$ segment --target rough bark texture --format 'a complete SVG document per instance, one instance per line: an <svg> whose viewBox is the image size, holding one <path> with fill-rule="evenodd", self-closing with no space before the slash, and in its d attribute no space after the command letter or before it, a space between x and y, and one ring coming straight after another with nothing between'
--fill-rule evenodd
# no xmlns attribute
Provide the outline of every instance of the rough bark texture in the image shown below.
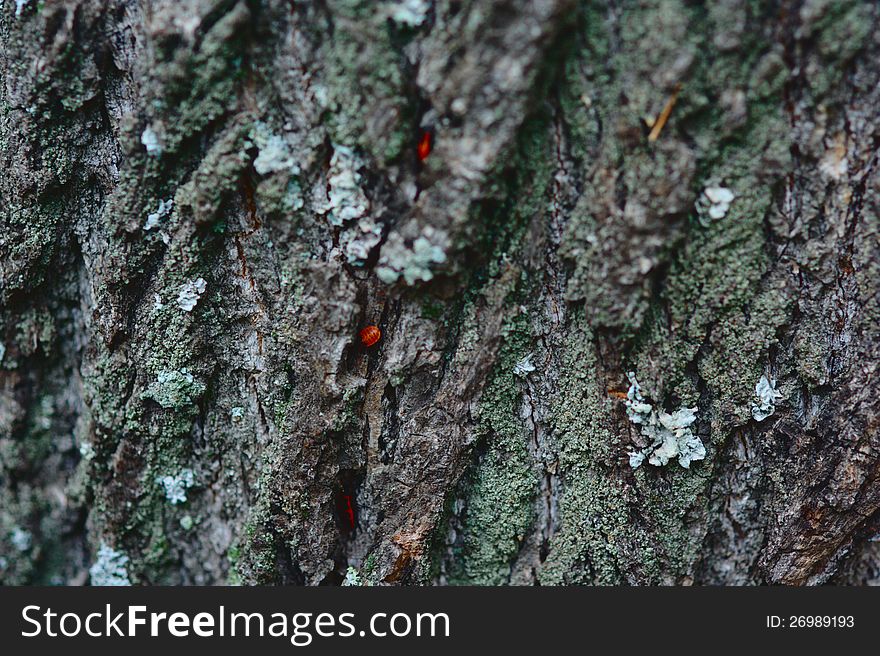
<svg viewBox="0 0 880 656"><path fill-rule="evenodd" d="M357 0L3 0L0 20L0 579L3 583L340 584L753 584L880 583L880 274L878 145L880 141L880 10L875 2L468 0L373 2ZM706 458L689 464L630 466L629 453L647 446L622 397L630 370L657 411L693 407ZM770 417L758 421L752 411L760 377L775 381L780 396ZM735 199L709 217L705 189L729 188ZM374 323L383 333L378 346L363 348L357 332ZM677 101L655 141L648 136L671 99ZM429 131L434 149L420 162L417 146Z"/></svg>

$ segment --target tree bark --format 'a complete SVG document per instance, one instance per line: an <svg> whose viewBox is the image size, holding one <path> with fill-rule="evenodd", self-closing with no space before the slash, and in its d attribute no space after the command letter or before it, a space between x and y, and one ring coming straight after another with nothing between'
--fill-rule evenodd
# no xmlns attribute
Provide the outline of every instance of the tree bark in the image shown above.
<svg viewBox="0 0 880 656"><path fill-rule="evenodd" d="M363 0L5 0L0 11L0 198L0 581L7 584L759 584L880 583L880 274L878 145L880 141L880 9L872 2L791 1ZM695 457L664 460L652 434L689 438ZM373 324L382 331L378 345L363 346L358 331Z"/></svg>

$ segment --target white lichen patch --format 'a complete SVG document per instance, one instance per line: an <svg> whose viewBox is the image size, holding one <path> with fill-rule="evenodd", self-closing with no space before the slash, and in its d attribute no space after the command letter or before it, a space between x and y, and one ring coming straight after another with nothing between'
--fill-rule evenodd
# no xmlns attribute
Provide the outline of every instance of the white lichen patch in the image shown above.
<svg viewBox="0 0 880 656"><path fill-rule="evenodd" d="M206 281L201 277L193 281L188 282L181 286L177 299L177 303L180 308L186 312L191 312L198 302L199 298L206 291Z"/></svg>
<svg viewBox="0 0 880 656"><path fill-rule="evenodd" d="M646 459L652 465L663 466L675 458L682 467L688 468L693 461L705 459L706 453L705 447L699 437L692 432L691 427L696 419L696 408L683 407L671 414L654 408L643 396L634 372L627 373L631 384L627 394L626 405L627 414L632 423L639 425L641 434L649 440L647 447L629 453L629 463L632 468L638 468Z"/></svg>
<svg viewBox="0 0 880 656"><path fill-rule="evenodd" d="M314 201L315 211L324 215L332 226L345 228L339 238L341 248L348 262L359 266L364 264L373 249L381 243L383 234L383 226L370 215L370 202L362 186L363 179L360 170L364 167L364 162L353 149L334 143L327 179L326 188L316 190L317 196Z"/></svg>
<svg viewBox="0 0 880 656"><path fill-rule="evenodd" d="M148 155L157 156L161 154L162 150L162 145L158 135L154 129L150 126L147 126L143 131L141 137L141 143L145 148Z"/></svg>
<svg viewBox="0 0 880 656"><path fill-rule="evenodd" d="M79 452L82 458L87 461L93 459L96 454L93 445L87 441L83 441L79 446Z"/></svg>
<svg viewBox="0 0 880 656"><path fill-rule="evenodd" d="M330 103L329 94L327 87L319 83L312 83L311 89L314 99L320 108L327 109Z"/></svg>
<svg viewBox="0 0 880 656"><path fill-rule="evenodd" d="M187 499L186 494L187 490L194 485L194 476L192 470L187 468L180 471L176 474L157 477L156 482L164 488L164 493L167 500L172 504L184 503Z"/></svg>
<svg viewBox="0 0 880 656"><path fill-rule="evenodd" d="M12 531L10 536L10 540L14 548L20 552L28 551L32 545L32 536L29 532L19 527L15 527Z"/></svg>
<svg viewBox="0 0 880 656"><path fill-rule="evenodd" d="M5 356L6 350L6 346L2 343L0 343L0 362L1 364Z"/></svg>
<svg viewBox="0 0 880 656"><path fill-rule="evenodd" d="M707 225L709 220L717 220L723 218L727 213L735 197L734 193L729 189L725 187L709 185L705 188L702 193L696 204L696 208L700 221L703 225Z"/></svg>
<svg viewBox="0 0 880 656"><path fill-rule="evenodd" d="M342 581L342 586L359 586L363 585L362 581L357 570L353 567L349 566L347 569L345 578L343 582Z"/></svg>
<svg viewBox="0 0 880 656"><path fill-rule="evenodd" d="M257 123L251 135L254 143L260 152L254 162L254 168L259 175L264 176L279 172L286 172L292 175L297 175L300 171L299 166L293 155L289 145L284 138L271 132L267 125L261 123Z"/></svg>
<svg viewBox="0 0 880 656"><path fill-rule="evenodd" d="M525 379L530 373L537 369L531 361L532 354L529 354L515 364L513 371L514 375Z"/></svg>
<svg viewBox="0 0 880 656"><path fill-rule="evenodd" d="M382 234L382 226L374 221L370 217L366 217L357 222L356 227L343 233L340 240L349 263L359 265L368 259L370 251L381 242Z"/></svg>
<svg viewBox="0 0 880 656"><path fill-rule="evenodd" d="M163 200L160 199L157 211L147 214L147 220L144 225L144 230L148 231L158 227L160 220L169 214L172 208L173 203L173 199Z"/></svg>
<svg viewBox="0 0 880 656"><path fill-rule="evenodd" d="M180 519L179 524L183 529L188 531L192 529L195 523L193 519L190 515L186 515Z"/></svg>
<svg viewBox="0 0 880 656"><path fill-rule="evenodd" d="M245 412L243 407L233 407L230 411L230 418L233 423L241 423Z"/></svg>
<svg viewBox="0 0 880 656"><path fill-rule="evenodd" d="M398 0L388 9L388 15L394 22L411 27L417 27L421 25L425 22L430 6L429 0Z"/></svg>
<svg viewBox="0 0 880 656"><path fill-rule="evenodd" d="M350 221L358 220L368 215L369 201L360 185L362 178L359 171L364 164L352 149L339 145L334 145L334 150L329 169L327 198L323 207L318 208L319 212L325 213L331 224L335 226L342 226Z"/></svg>
<svg viewBox="0 0 880 656"><path fill-rule="evenodd" d="M627 392L626 409L627 414L632 423L640 424L645 423L653 411L653 406L645 401L642 395L640 386L635 376L634 372L629 372L627 376L631 384Z"/></svg>
<svg viewBox="0 0 880 656"><path fill-rule="evenodd" d="M305 200L301 186L297 180L292 178L289 182L287 188L287 192L283 200L285 208L292 212L302 209L305 205Z"/></svg>
<svg viewBox="0 0 880 656"><path fill-rule="evenodd" d="M775 388L776 381L770 379L764 374L755 385L755 397L751 409L753 418L757 421L762 421L772 415L775 411L777 402L782 399L783 395Z"/></svg>
<svg viewBox="0 0 880 656"><path fill-rule="evenodd" d="M422 235L415 239L411 248L406 247L402 240L387 244L380 259L376 272L378 278L387 284L392 284L402 277L409 286L419 281L427 282L433 278L433 266L444 263L447 258L440 234L429 226L423 229Z"/></svg>
<svg viewBox="0 0 880 656"><path fill-rule="evenodd" d="M835 181L841 180L846 174L848 169L847 148L846 133L840 132L835 136L830 146L820 160L818 166L820 172L829 178Z"/></svg>
<svg viewBox="0 0 880 656"><path fill-rule="evenodd" d="M126 568L130 559L124 554L113 549L103 542L99 549L96 561L89 570L92 586L127 586L131 585Z"/></svg>

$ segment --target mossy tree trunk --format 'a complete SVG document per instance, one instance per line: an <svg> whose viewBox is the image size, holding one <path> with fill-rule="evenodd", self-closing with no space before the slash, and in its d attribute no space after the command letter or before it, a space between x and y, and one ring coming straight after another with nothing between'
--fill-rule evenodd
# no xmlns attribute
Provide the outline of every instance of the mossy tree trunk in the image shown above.
<svg viewBox="0 0 880 656"><path fill-rule="evenodd" d="M0 582L479 584L880 583L880 389L880 273L877 152L880 141L880 12L874 2L474 0L323 0L4 0L0 12ZM630 454L653 449L645 424L634 423L630 371L656 418L695 407L693 424L675 429L705 445L705 458L631 467ZM759 413L755 386L763 377L778 390ZM365 325L379 325L382 340L368 350L357 336ZM432 152L418 157L428 133Z"/></svg>

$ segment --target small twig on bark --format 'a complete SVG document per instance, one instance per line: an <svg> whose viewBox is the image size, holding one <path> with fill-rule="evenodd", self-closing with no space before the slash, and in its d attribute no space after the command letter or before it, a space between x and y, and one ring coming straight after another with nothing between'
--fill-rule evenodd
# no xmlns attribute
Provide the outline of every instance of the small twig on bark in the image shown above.
<svg viewBox="0 0 880 656"><path fill-rule="evenodd" d="M677 99L682 87L681 83L677 83L674 89L666 104L654 122L652 129L648 137L649 142L656 141L660 133L668 120L672 110L676 103Z"/></svg>

